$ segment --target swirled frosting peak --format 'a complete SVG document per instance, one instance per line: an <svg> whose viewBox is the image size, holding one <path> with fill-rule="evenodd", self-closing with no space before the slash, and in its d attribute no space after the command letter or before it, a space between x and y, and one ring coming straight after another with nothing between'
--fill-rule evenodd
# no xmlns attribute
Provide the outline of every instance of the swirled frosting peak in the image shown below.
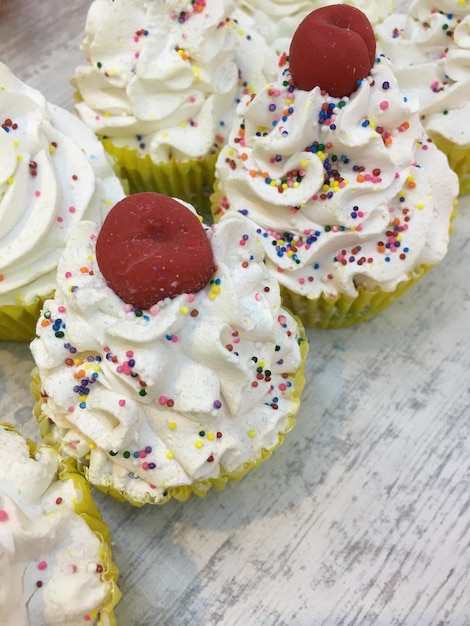
<svg viewBox="0 0 470 626"><path fill-rule="evenodd" d="M53 422L52 436L61 441L63 453L79 458L87 467L87 476L93 483L114 489L136 502L165 500L168 488L189 486L198 481L216 478L261 458L262 450L274 448L298 408L300 388L295 376L301 367L300 330L295 320L281 307L278 281L270 278L264 264L264 250L254 226L236 214L207 229L216 269L205 287L196 293L184 293L157 303L146 311L125 304L105 283L95 257L97 225L86 221L76 227L58 269L58 287L54 300L47 301L37 328L38 337L31 345L41 381L44 415Z"/></svg>
<svg viewBox="0 0 470 626"><path fill-rule="evenodd" d="M156 0L152 2L140 0L96 0L90 6L86 24L86 37L81 45L89 64L77 67L74 78L81 100L76 106L77 113L98 135L110 137L115 145L135 148L140 156L149 154L154 163L201 158L217 151L226 136L226 128L233 115L236 100L245 92L258 90L271 77L270 66L275 66L275 56L256 33L248 32L230 17L235 5L234 0L201 0L191 3L174 0Z"/></svg>
<svg viewBox="0 0 470 626"><path fill-rule="evenodd" d="M446 253L451 212L458 189L457 178L448 165L446 158L425 135L419 119L417 102L404 97L399 89L389 60L379 56L369 75L349 98L333 98L316 86L310 92L297 89L291 80L287 64L276 82L269 84L252 100L247 99L238 106L239 119L217 161L216 173L221 194L217 214L238 212L252 220L258 229L272 275L293 292L312 298L345 294L355 297L358 284L392 291L417 265L437 263Z"/></svg>
<svg viewBox="0 0 470 626"><path fill-rule="evenodd" d="M100 221L110 207L125 195L100 143L89 129L77 118L63 109L48 103L40 93L21 82L5 65L0 63L0 286L0 305L14 304L19 300L25 304L33 302L37 296L47 297L54 289L57 262L65 244L70 227L81 219L88 218Z"/></svg>
<svg viewBox="0 0 470 626"><path fill-rule="evenodd" d="M400 87L409 97L418 97L424 127L430 133L436 133L457 144L465 146L470 145L470 126L468 122L470 115L470 14L469 3L458 0L414 0L407 13L390 15L377 29L378 43L379 49L393 62Z"/></svg>

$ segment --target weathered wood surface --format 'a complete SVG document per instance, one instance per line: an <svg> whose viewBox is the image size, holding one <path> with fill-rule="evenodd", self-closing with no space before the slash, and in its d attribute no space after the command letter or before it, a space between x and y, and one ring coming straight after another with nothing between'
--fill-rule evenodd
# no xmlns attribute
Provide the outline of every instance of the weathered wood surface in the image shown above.
<svg viewBox="0 0 470 626"><path fill-rule="evenodd" d="M201 499L136 510L97 493L97 501L113 534L115 558L121 570L120 585L123 595L117 610L119 626L290 626L343 625L470 626L470 275L467 263L470 246L470 198L462 199L447 258L399 301L374 320L348 330L308 331L311 347L307 367L307 383L296 428L268 461L241 481ZM79 50L88 2L3 0L0 16L0 57L26 82L41 89L48 99L70 109L73 93L68 81L76 64L83 60ZM37 437L28 378L33 364L27 346L0 343L0 419L16 423L26 435Z"/></svg>

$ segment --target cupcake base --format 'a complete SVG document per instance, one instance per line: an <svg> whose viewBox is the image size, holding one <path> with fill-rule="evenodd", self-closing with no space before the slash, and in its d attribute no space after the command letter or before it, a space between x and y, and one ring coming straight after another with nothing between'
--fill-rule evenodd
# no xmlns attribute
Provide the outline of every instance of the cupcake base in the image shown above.
<svg viewBox="0 0 470 626"><path fill-rule="evenodd" d="M172 498L181 502L186 501L193 494L203 498L211 488L222 490L228 482L239 480L252 470L256 468L274 452L282 443L286 435L294 427L302 393L305 382L304 372L306 359L308 351L308 341L301 324L299 322L299 343L301 355L301 364L294 378L292 386L293 390L291 398L292 408L286 417L286 424L282 431L278 433L277 443L269 449L261 449L253 460L247 461L231 472L226 471L222 468L218 477L194 481L191 485L183 485L166 489L158 499L151 498L150 494L146 494L147 497L138 500L108 484L99 484L96 480L92 481L96 488L120 501L125 501L137 507L147 504L163 504ZM60 435L56 432L57 428L53 422L43 413L42 406L44 399L41 395L41 383L37 368L33 368L32 375L31 390L36 400L33 412L39 424L41 436L47 444L60 447ZM89 480L89 471L87 465L76 460L77 469Z"/></svg>
<svg viewBox="0 0 470 626"><path fill-rule="evenodd" d="M283 306L290 309L294 314L298 316L305 326L321 328L338 328L348 326L362 322L374 317L402 295L428 271L432 266L420 265L416 271L410 274L408 279L399 284L393 292L386 292L379 288L372 290L367 290L359 286L355 297L340 294L334 297L329 297L322 294L319 298L313 299L294 293L285 287L281 285L281 295Z"/></svg>
<svg viewBox="0 0 470 626"><path fill-rule="evenodd" d="M103 139L102 142L108 154L116 160L116 174L124 181L128 182L130 194L145 191L153 191L183 200L193 205L201 215L206 217L210 216L210 195L213 188L215 164L217 158L216 154L200 159L181 162L174 160L167 163L154 164L149 155L139 157L136 150L125 147L117 147L108 139Z"/></svg>
<svg viewBox="0 0 470 626"><path fill-rule="evenodd" d="M40 314L44 301L52 296L50 295L43 299L38 297L33 303L26 305L19 302L18 304L0 306L0 341L23 342L29 342L35 337L36 324Z"/></svg>

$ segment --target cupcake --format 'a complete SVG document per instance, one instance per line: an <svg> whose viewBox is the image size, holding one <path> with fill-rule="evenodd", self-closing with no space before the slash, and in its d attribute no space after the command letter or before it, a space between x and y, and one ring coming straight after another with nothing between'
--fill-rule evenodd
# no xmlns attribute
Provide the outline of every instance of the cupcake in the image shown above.
<svg viewBox="0 0 470 626"><path fill-rule="evenodd" d="M158 0L151 2L140 0L95 0L90 7L86 23L86 36L81 46L89 64L77 67L72 81L77 90L76 114L102 139L107 150L117 158L123 173L130 182L131 191L154 191L179 197L195 205L199 211L209 213L209 195L212 188L215 160L233 118L236 104L242 95L259 89L272 77L276 62L275 55L260 36L247 32L230 16L235 4L234 0L200 0L190 3L173 0Z"/></svg>
<svg viewBox="0 0 470 626"><path fill-rule="evenodd" d="M375 58L375 41L371 27L363 13L343 4L313 11L299 26L291 43L290 54L276 81L268 85L253 99L246 99L238 106L238 119L217 162L213 207L215 219L225 214L240 213L254 224L264 246L267 266L272 277L280 280L283 302L309 326L334 327L356 323L376 315L446 255L451 218L458 190L457 179L443 154L426 135L419 118L417 101L402 96L390 62L384 57ZM312 55L326 58L323 64L311 63Z"/></svg>
<svg viewBox="0 0 470 626"><path fill-rule="evenodd" d="M119 499L138 505L164 502L173 497L183 501L192 493L203 496L211 486L222 489L228 481L240 478L270 455L294 424L304 382L303 373L307 344L301 325L281 306L278 282L267 273L263 246L253 226L239 215L228 216L212 227L203 226L192 207L160 194L148 192L132 195L112 208L101 229L89 220L75 227L59 265L55 298L45 303L31 350L37 366L33 375L33 390L38 401L35 410L45 441L60 445L61 454L76 459L90 482Z"/></svg>
<svg viewBox="0 0 470 626"><path fill-rule="evenodd" d="M93 502L89 486L83 477L74 470L72 463L59 461L56 451L46 446L35 447L9 426L2 424L0 428L0 543L2 547L2 580L0 588L0 610L2 626L74 626L80 624L107 626L115 624L113 610L120 596L116 583L118 570L111 560L108 530Z"/></svg>
<svg viewBox="0 0 470 626"><path fill-rule="evenodd" d="M393 14L377 30L379 48L393 62L399 86L409 98L419 97L421 120L426 131L440 149L448 156L451 167L458 174L461 194L470 192L470 126L468 122L470 115L470 74L468 69L470 61L470 41L469 37L470 13L469 4L460 0L415 0L411 5L407 14Z"/></svg>
<svg viewBox="0 0 470 626"><path fill-rule="evenodd" d="M34 337L36 322L44 300L51 296L54 288L57 263L71 227L80 219L87 218L100 221L108 209L125 195L100 142L88 128L72 114L47 102L40 93L21 82L5 65L0 63L0 113L2 130L0 134L0 340L15 341L29 341Z"/></svg>
<svg viewBox="0 0 470 626"><path fill-rule="evenodd" d="M333 0L240 0L239 6L234 14L239 19L247 22L251 28L258 31L273 48L278 55L289 48L290 41L299 23L314 9L333 4ZM382 22L387 16L393 12L394 6L393 0L382 0L378 2L371 0L355 0L347 3L362 10L368 17L372 25ZM336 3L343 4L344 0Z"/></svg>

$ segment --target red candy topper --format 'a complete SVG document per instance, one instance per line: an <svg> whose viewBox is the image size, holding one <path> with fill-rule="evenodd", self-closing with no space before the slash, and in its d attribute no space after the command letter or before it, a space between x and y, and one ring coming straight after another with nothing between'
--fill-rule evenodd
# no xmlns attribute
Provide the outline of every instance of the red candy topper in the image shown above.
<svg viewBox="0 0 470 626"><path fill-rule="evenodd" d="M96 254L99 267L107 283L123 301L141 309L147 309L166 298L172 298L183 293L193 293L201 290L208 282L214 270L213 252L206 233L197 216L176 200L167 196L151 192L135 193L118 202L106 217L97 239Z"/></svg>
<svg viewBox="0 0 470 626"><path fill-rule="evenodd" d="M366 15L357 8L347 5L334 4L317 9L305 17L298 27L292 39L289 54L289 65L294 84L299 89L309 91L317 85L331 96L338 97L349 96L357 87L358 82L369 74L375 60L376 52L376 43L373 29Z"/></svg>

